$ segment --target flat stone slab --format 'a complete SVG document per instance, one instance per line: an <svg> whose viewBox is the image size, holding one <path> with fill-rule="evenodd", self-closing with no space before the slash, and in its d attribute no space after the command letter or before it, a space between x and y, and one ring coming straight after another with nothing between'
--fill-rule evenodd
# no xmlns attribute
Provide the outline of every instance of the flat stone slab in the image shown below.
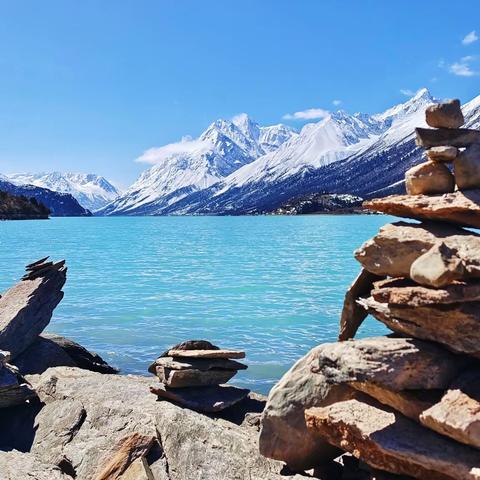
<svg viewBox="0 0 480 480"><path fill-rule="evenodd" d="M478 281L468 283L464 282L456 282L444 287L438 288L432 288L418 285L408 279L398 278L375 282L371 295L377 302L415 307L440 304L449 304L461 302L465 302L480 301L480 282Z"/></svg>
<svg viewBox="0 0 480 480"><path fill-rule="evenodd" d="M383 198L365 201L363 205L365 209L385 213L391 215L423 220L428 220L441 221L468 227L480 228L480 190L457 191L440 195L394 195Z"/></svg>
<svg viewBox="0 0 480 480"><path fill-rule="evenodd" d="M162 384L163 383L166 387L175 388L196 387L225 384L236 374L236 370L209 370L203 371L194 369L182 370L175 370L160 366L156 366L156 374Z"/></svg>
<svg viewBox="0 0 480 480"><path fill-rule="evenodd" d="M459 148L467 147L473 144L480 143L480 131L475 129L445 128L432 129L426 128L416 128L416 144L421 147L428 148L447 145Z"/></svg>
<svg viewBox="0 0 480 480"><path fill-rule="evenodd" d="M220 358L178 358L175 360L171 357L160 357L150 365L148 371L151 373L156 374L156 368L159 366L168 368L174 370L181 370L194 369L203 371L207 371L212 369L227 370L244 370L248 368L245 364L233 360Z"/></svg>
<svg viewBox="0 0 480 480"><path fill-rule="evenodd" d="M379 233L371 239L366 241L360 248L355 251L355 258L369 271L378 275L409 278L412 264L421 256L439 242L444 242L450 249L455 249L463 264L469 277L474 278L480 277L480 235L452 225L428 222L417 224L400 221L382 226Z"/></svg>
<svg viewBox="0 0 480 480"><path fill-rule="evenodd" d="M217 412L225 409L239 402L248 396L250 390L227 385L178 389L170 389L161 384L158 386L150 388L151 393L158 395L159 398L169 400L183 407L200 412Z"/></svg>
<svg viewBox="0 0 480 480"><path fill-rule="evenodd" d="M445 435L461 443L475 447L480 449L480 401L467 395L459 389L446 391L447 392L440 401L423 412L420 416L420 420L422 424L440 434Z"/></svg>
<svg viewBox="0 0 480 480"><path fill-rule="evenodd" d="M243 351L224 350L220 349L216 350L184 350L172 349L168 351L168 356L172 357L191 358L209 358L238 359L245 358L245 352Z"/></svg>
<svg viewBox="0 0 480 480"><path fill-rule="evenodd" d="M431 431L374 401L368 403L354 399L336 403L327 407L307 409L305 413L307 427L333 444L351 453L373 467L396 474L407 475L419 479L452 480L478 480L480 476L479 452L475 449L465 446Z"/></svg>
<svg viewBox="0 0 480 480"><path fill-rule="evenodd" d="M421 339L437 342L441 344L452 352L464 354L480 358L480 302L472 302L442 305L409 306L380 303L371 298L359 300L373 316L395 332Z"/></svg>

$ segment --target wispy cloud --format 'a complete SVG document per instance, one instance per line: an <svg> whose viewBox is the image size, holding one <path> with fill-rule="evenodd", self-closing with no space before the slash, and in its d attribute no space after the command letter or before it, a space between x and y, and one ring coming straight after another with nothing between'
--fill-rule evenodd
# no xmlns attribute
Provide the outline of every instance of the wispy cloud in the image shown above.
<svg viewBox="0 0 480 480"><path fill-rule="evenodd" d="M400 93L408 97L411 97L415 95L415 92L413 90L409 89L400 89Z"/></svg>
<svg viewBox="0 0 480 480"><path fill-rule="evenodd" d="M290 113L283 115L282 119L291 120L306 120L321 119L325 118L329 115L329 111L319 108L311 108L302 111L298 111L291 114Z"/></svg>
<svg viewBox="0 0 480 480"><path fill-rule="evenodd" d="M154 165L162 163L168 160L172 155L181 154L188 154L201 151L207 151L211 146L210 142L206 140L193 139L188 136L184 136L180 142L168 144L158 148L151 148L147 150L139 157L134 161L141 163L145 163Z"/></svg>
<svg viewBox="0 0 480 480"><path fill-rule="evenodd" d="M472 68L471 63L477 59L472 56L466 56L462 58L457 62L455 62L448 67L449 71L453 74L457 76L470 77L479 74Z"/></svg>
<svg viewBox="0 0 480 480"><path fill-rule="evenodd" d="M332 103L334 106L338 106L343 103L342 102L342 101L338 99L336 99L332 101Z"/></svg>
<svg viewBox="0 0 480 480"><path fill-rule="evenodd" d="M464 45L469 45L477 41L478 39L478 35L477 37L476 31L472 31L469 33L463 38L462 43Z"/></svg>

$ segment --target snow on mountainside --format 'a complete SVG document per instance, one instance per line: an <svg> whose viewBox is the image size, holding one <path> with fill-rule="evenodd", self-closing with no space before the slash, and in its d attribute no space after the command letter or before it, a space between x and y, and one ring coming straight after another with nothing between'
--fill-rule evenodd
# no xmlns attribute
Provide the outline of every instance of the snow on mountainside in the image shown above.
<svg viewBox="0 0 480 480"><path fill-rule="evenodd" d="M10 174L7 176L10 181L17 185L32 185L49 189L61 193L69 193L85 208L93 212L101 208L119 196L120 191L103 177L93 174L65 173L54 172L50 173L22 173Z"/></svg>
<svg viewBox="0 0 480 480"><path fill-rule="evenodd" d="M245 114L240 114L231 121L221 119L214 122L196 139L184 138L181 142L147 150L138 160L155 165L142 174L134 184L122 195L97 213L101 214L112 215L124 214L128 215L161 214L167 209L171 209L175 204L191 194L210 187L241 167L250 163L267 152L274 150L283 143L297 135L295 129L282 125L261 127Z"/></svg>

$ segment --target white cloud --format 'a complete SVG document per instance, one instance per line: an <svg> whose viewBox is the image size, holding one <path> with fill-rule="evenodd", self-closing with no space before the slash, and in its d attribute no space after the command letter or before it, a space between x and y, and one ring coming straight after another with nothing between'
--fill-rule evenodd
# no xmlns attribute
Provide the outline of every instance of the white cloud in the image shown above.
<svg viewBox="0 0 480 480"><path fill-rule="evenodd" d="M415 95L415 92L413 90L409 89L400 89L400 93L408 97L411 97Z"/></svg>
<svg viewBox="0 0 480 480"><path fill-rule="evenodd" d="M462 41L462 44L465 45L469 45L477 41L478 39L478 35L477 37L476 31L472 31L466 35Z"/></svg>
<svg viewBox="0 0 480 480"><path fill-rule="evenodd" d="M469 77L477 75L477 72L473 70L470 64L477 59L473 56L466 56L462 58L461 57L460 61L454 63L449 66L449 71L453 74L458 76Z"/></svg>
<svg viewBox="0 0 480 480"><path fill-rule="evenodd" d="M282 119L293 120L305 120L322 119L327 117L330 113L326 110L319 108L312 108L301 111L295 112L292 114L285 114Z"/></svg>
<svg viewBox="0 0 480 480"><path fill-rule="evenodd" d="M184 154L189 154L195 152L207 151L211 147L211 143L209 141L193 139L189 136L184 136L180 142L172 143L161 147L148 149L139 157L134 161L141 163L145 163L155 165L163 162L168 159L171 155Z"/></svg>
<svg viewBox="0 0 480 480"><path fill-rule="evenodd" d="M334 106L338 106L343 103L342 102L342 101L337 99L336 99L332 101L332 103Z"/></svg>

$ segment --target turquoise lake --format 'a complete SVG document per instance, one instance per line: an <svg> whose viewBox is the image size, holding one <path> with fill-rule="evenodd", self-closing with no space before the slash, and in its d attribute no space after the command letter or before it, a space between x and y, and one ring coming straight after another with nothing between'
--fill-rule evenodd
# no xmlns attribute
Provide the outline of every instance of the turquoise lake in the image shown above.
<svg viewBox="0 0 480 480"><path fill-rule="evenodd" d="M353 257L353 251L392 219L384 216L319 216L289 217L128 217L56 218L46 221L22 221L0 222L1 271L0 292L20 280L26 264L49 254L54 259L66 259L68 270L65 298L57 308L47 330L64 335L97 352L123 372L147 375L148 364L170 346L187 339L207 339L225 348L246 349L249 368L235 377L231 382L265 394L293 363L315 345L336 339L345 290L359 271L359 265ZM383 334L386 329L370 317L362 327L359 336Z"/></svg>

